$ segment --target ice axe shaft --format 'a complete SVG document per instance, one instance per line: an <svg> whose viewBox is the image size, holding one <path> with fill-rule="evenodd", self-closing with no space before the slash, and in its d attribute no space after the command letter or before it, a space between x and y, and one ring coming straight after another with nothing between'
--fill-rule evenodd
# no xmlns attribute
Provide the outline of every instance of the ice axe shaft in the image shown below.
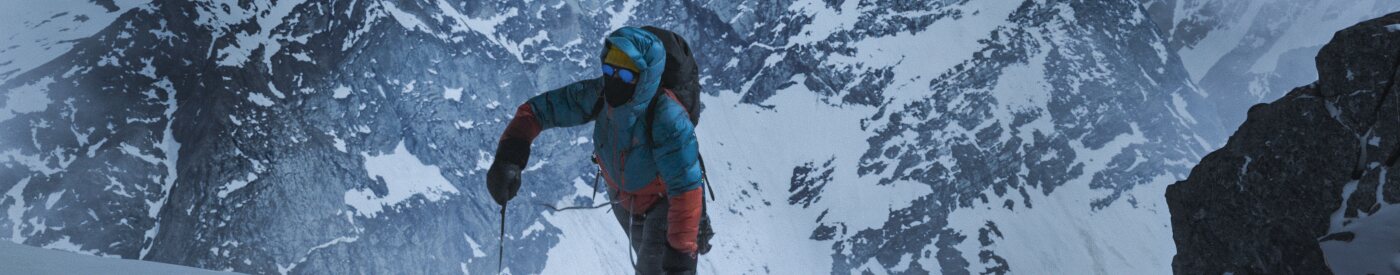
<svg viewBox="0 0 1400 275"><path fill-rule="evenodd" d="M498 243L498 274L504 273L503 272L504 247L505 237L504 239L505 227L506 209L505 204L502 204L500 212L501 219L500 230L500 240Z"/></svg>

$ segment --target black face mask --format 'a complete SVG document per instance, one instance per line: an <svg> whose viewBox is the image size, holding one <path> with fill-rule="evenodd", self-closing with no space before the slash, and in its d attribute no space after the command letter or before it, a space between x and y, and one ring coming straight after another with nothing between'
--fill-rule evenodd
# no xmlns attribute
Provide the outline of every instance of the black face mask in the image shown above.
<svg viewBox="0 0 1400 275"><path fill-rule="evenodd" d="M631 100L635 92L637 85L632 83L627 83L616 77L605 77L603 89L605 99L610 107L616 108L626 103Z"/></svg>

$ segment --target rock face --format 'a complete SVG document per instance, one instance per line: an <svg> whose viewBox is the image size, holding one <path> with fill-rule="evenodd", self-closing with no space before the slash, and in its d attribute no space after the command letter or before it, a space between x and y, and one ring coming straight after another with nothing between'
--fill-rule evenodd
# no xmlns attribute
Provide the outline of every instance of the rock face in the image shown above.
<svg viewBox="0 0 1400 275"><path fill-rule="evenodd" d="M1185 180L1168 187L1167 194L1177 251L1172 265L1178 274L1321 274L1333 272L1348 274L1400 272L1386 268L1390 260L1370 263L1383 269L1351 263L1356 254L1381 246L1393 247L1398 243L1362 243L1363 239L1385 238L1365 229L1397 221L1387 211L1397 210L1391 204L1400 201L1400 176L1389 171L1400 157L1400 69L1400 13L1394 13L1341 30L1317 55L1318 82L1295 89L1279 100L1250 108L1248 118L1223 148L1207 155ZM1380 252L1378 258L1393 257L1395 251Z"/></svg>

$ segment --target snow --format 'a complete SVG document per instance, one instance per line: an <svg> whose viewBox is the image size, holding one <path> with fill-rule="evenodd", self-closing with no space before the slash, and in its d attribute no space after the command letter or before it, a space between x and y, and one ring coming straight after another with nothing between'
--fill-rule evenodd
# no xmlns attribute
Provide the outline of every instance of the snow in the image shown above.
<svg viewBox="0 0 1400 275"><path fill-rule="evenodd" d="M32 171L41 173L46 176L50 176L61 171L64 171L70 162L57 162L58 166L51 166L48 160L39 155L24 155L17 149L12 150L0 151L0 160L8 160L25 166Z"/></svg>
<svg viewBox="0 0 1400 275"><path fill-rule="evenodd" d="M461 121L459 120L454 123L457 129L462 130L467 130L472 129L476 126L476 122L473 120Z"/></svg>
<svg viewBox="0 0 1400 275"><path fill-rule="evenodd" d="M787 185L760 184L755 187L749 183L790 183L792 168L806 163L832 160L834 168L832 184L825 186L822 200L812 205L812 209L831 208L826 220L838 220L847 224L851 232L882 226L891 209L903 208L917 198L933 192L928 185L900 180L889 185L876 185L856 174L855 167L864 148L850 144L865 144L868 136L859 129L860 119L875 111L872 107L860 106L831 107L817 95L794 84L790 89L777 92L769 101L777 103L772 110L739 102L739 94L721 92L719 96L703 96L702 101L712 108L696 131L706 160L725 160L707 162L712 182L726 184L713 187L718 198L710 213L715 227L728 232L716 237L711 254L701 257L700 271L716 274L810 274L831 273L833 242L809 240L809 234L816 226L813 222L821 212L788 204ZM753 133L772 133L772 140L803 140L807 142L755 142ZM763 158L753 158L754 152L766 152ZM833 207L860 203L863 207ZM810 148L830 148L817 151Z"/></svg>
<svg viewBox="0 0 1400 275"><path fill-rule="evenodd" d="M173 131L174 119L167 119L162 138L156 146L167 157L159 164L165 168L165 175L159 179L161 186L160 194L153 200L147 202L147 208L148 216L157 222L145 232L143 241L154 241L155 237L159 232L161 225L159 214L169 197L171 189L178 178L177 167L181 144L174 139ZM173 92L165 101L166 108L163 117L172 118L179 105ZM175 91L166 78L158 85L168 91ZM152 246L144 246L139 256L144 258Z"/></svg>
<svg viewBox="0 0 1400 275"><path fill-rule="evenodd" d="M541 232L545 229L544 225L537 221L533 223L522 232L518 235L524 237L528 237L535 233Z"/></svg>
<svg viewBox="0 0 1400 275"><path fill-rule="evenodd" d="M481 245L468 235L464 234L463 238L468 242L469 246L474 257L479 257L487 254L481 250Z"/></svg>
<svg viewBox="0 0 1400 275"><path fill-rule="evenodd" d="M280 99L281 98L286 98L285 94L284 94L279 90L276 87L273 83L269 82L268 84L267 82L267 88L268 86L270 92L275 96Z"/></svg>
<svg viewBox="0 0 1400 275"><path fill-rule="evenodd" d="M217 274L235 274L237 273L219 272L163 263L98 257L22 245L10 242L0 241L0 266L6 267L0 273L13 274L33 274L37 275L58 274L142 274L159 275L163 274L182 275Z"/></svg>
<svg viewBox="0 0 1400 275"><path fill-rule="evenodd" d="M359 240L359 236L340 236L342 237L337 237L328 241L310 248L305 252L301 258L296 261L284 266L279 264L278 266L280 274L286 274L288 273L297 266L303 263L307 260L307 256L311 255L315 251L336 245L346 243L353 243Z"/></svg>
<svg viewBox="0 0 1400 275"><path fill-rule="evenodd" d="M226 198L228 194L238 190L246 186L259 178L258 174L254 172L249 172L245 178L241 179L234 180L228 183L221 187L217 193L218 198Z"/></svg>
<svg viewBox="0 0 1400 275"><path fill-rule="evenodd" d="M9 237L9 241L21 243L27 239L25 235L21 233L21 226L24 224L23 217L24 212L28 209L26 202L23 196L23 190L28 187L31 178L27 177L22 179L8 190L4 195L3 199L0 199L0 205L9 204L9 206L6 213L12 227L10 230L13 233Z"/></svg>
<svg viewBox="0 0 1400 275"><path fill-rule="evenodd" d="M935 76L952 68L985 47L982 40L988 38L993 31L1008 24L1005 18L1022 3L1014 1L993 1L965 7L963 18L956 20L938 20L922 31L915 33L900 33L890 36L866 38L849 44L858 51L852 56L834 54L824 60L826 65L851 68L857 71L884 68L891 68L896 77L883 94L894 101L889 106L898 106L923 97L929 93L927 79L916 76ZM853 28L860 15L856 5L858 1L847 1L841 12L833 11L822 1L806 1L793 4L791 9L803 10L815 16L814 22L804 27L802 33L791 39L787 47L824 40L839 30ZM939 41L937 54L928 54L928 41ZM918 14L902 14L912 17Z"/></svg>
<svg viewBox="0 0 1400 275"><path fill-rule="evenodd" d="M1138 125L1134 122L1129 125L1131 132L1122 134L1098 148L1091 148L1083 144L1083 139L1072 141L1070 145L1076 156L1076 160L1084 165L1083 169L1084 173L1080 175L1080 177L1070 181L1066 184L1079 184L1088 185L1094 175L1105 168L1113 157L1119 154L1129 146L1136 144L1144 144L1148 142L1147 138L1143 134Z"/></svg>
<svg viewBox="0 0 1400 275"><path fill-rule="evenodd" d="M1235 47L1240 46L1249 30L1249 24L1237 23L1227 24L1221 29L1212 30L1210 34L1196 44L1181 48L1178 53L1181 57L1184 66L1194 82L1200 82L1211 67ZM1259 11L1266 1L1248 1L1249 5L1244 13L1237 16L1231 16L1225 17L1236 22L1240 20L1251 20L1257 16Z"/></svg>
<svg viewBox="0 0 1400 275"><path fill-rule="evenodd" d="M208 6L198 9L200 23L214 29L213 38L223 37L227 31L232 31L231 26L251 21L262 27L257 28L258 32L251 34L240 31L233 34L237 40L214 52L219 65L224 66L241 67L253 58L253 51L259 48L265 48L261 61L266 65L268 70L272 70L271 57L279 52L284 42L297 42L284 34L274 35L273 31L283 24L294 8L304 2L304 0L284 0L271 3L276 6L267 6L269 2L252 2L249 9L244 9L245 5L240 5L236 3L228 3L224 5L212 3ZM230 0L218 2L233 2Z"/></svg>
<svg viewBox="0 0 1400 275"><path fill-rule="evenodd" d="M338 151L343 152L348 152L346 146L346 142L342 139L338 137L334 137L333 140L333 145Z"/></svg>
<svg viewBox="0 0 1400 275"><path fill-rule="evenodd" d="M614 214L609 212L609 207L594 209L584 209L555 212L542 211L542 215L549 224L561 229L560 241L545 254L551 257L540 274L576 274L583 270L596 274L629 274L632 270L628 258L630 254L628 241L625 234L619 226ZM555 204L561 206L569 206L577 197L591 197L593 188L580 178L575 177L572 183L574 194L565 197ZM468 239L473 248L473 255L480 255L475 242Z"/></svg>
<svg viewBox="0 0 1400 275"><path fill-rule="evenodd" d="M57 201L62 198L62 197L66 192L66 190L61 190L55 193L48 195L46 201L45 205L45 209L49 209L52 210Z"/></svg>
<svg viewBox="0 0 1400 275"><path fill-rule="evenodd" d="M433 29L423 22L416 16L400 9L392 2L380 2L382 8L399 24L404 28L409 30L420 31L431 33Z"/></svg>
<svg viewBox="0 0 1400 275"><path fill-rule="evenodd" d="M820 41L826 39L839 30L852 28L858 21L860 14L857 8L858 2L854 1L843 2L839 12L822 1L808 0L794 2L787 9L791 11L798 11L806 13L812 17L812 22L806 25L800 35L789 40L791 44L802 44Z"/></svg>
<svg viewBox="0 0 1400 275"><path fill-rule="evenodd" d="M1400 235L1395 233L1400 231L1400 208L1392 205L1386 205L1374 214L1356 220L1340 229L1345 232L1351 232L1355 234L1355 238L1349 242L1334 240L1319 242L1327 264L1335 274L1400 274Z"/></svg>
<svg viewBox="0 0 1400 275"><path fill-rule="evenodd" d="M1394 32L1400 32L1400 24L1394 24L1386 26L1387 31Z"/></svg>
<svg viewBox="0 0 1400 275"><path fill-rule="evenodd" d="M525 61L523 54L525 46L538 43L544 40L533 37L517 43L505 39L498 34L497 28L507 20L520 14L518 9L513 7L501 13L488 18L473 19L463 14L445 0L437 0L437 7L443 11L444 18L451 18L455 24L450 24L452 33L475 32L483 36L489 41L502 47L519 61ZM451 41L456 42L463 38L455 37ZM544 33L541 29L540 34Z"/></svg>
<svg viewBox="0 0 1400 275"><path fill-rule="evenodd" d="M122 151L126 154L151 164L159 164L164 160L154 155L149 155L144 153L141 149L123 142L119 146Z"/></svg>
<svg viewBox="0 0 1400 275"><path fill-rule="evenodd" d="M142 58L141 61L143 64L143 68L138 72L142 75L152 79L156 79L158 78L156 74L156 69L152 63L153 58Z"/></svg>
<svg viewBox="0 0 1400 275"><path fill-rule="evenodd" d="M0 84L21 73L31 70L69 51L79 39L91 36L108 26L122 14L133 8L150 2L150 0L117 0L112 2L118 7L117 11L109 12L103 7L86 0L7 0L0 3L0 30L4 31L0 38ZM7 114L0 114L0 120L4 120Z"/></svg>
<svg viewBox="0 0 1400 275"><path fill-rule="evenodd" d="M296 60L306 62L310 62L314 63L308 54L304 52L298 52L291 55L296 59Z"/></svg>
<svg viewBox="0 0 1400 275"><path fill-rule="evenodd" d="M1008 66L997 80L996 85L988 92L996 98L998 105L992 112L995 119L984 121L984 124L997 123L1007 131L1002 132L1008 133L1017 113L1032 112L1045 112L1052 96L1053 87L1045 81L1046 74L1045 70L1047 53L1039 53L1029 59L1027 63ZM1051 133L1055 131L1054 125L1049 119L1042 117L1018 128L1021 140L1033 140L1035 132L1046 133ZM999 141L1004 142L1011 136L1004 134ZM946 133L958 133L953 128ZM979 124L978 128L985 127Z"/></svg>
<svg viewBox="0 0 1400 275"><path fill-rule="evenodd" d="M1172 105L1175 116L1183 120L1183 125L1193 125L1197 124L1197 120L1187 109L1187 103L1182 96L1178 93L1171 93L1172 99Z"/></svg>
<svg viewBox="0 0 1400 275"><path fill-rule="evenodd" d="M439 32L415 14L402 9L390 2L381 2L382 10L404 28L411 31L420 31L434 36L443 41L454 43L462 42L469 39L462 34L475 33L484 37L493 44L499 46L521 62L532 61L525 59L525 47L548 41L548 33L542 30L538 31L535 36L527 38L521 41L510 41L496 31L506 21L521 14L519 9L513 7L486 18L472 18L463 14L447 1L443 0L437 0L437 7L443 13L432 15L433 19L448 27L447 33Z"/></svg>
<svg viewBox="0 0 1400 275"><path fill-rule="evenodd" d="M333 91L333 98L340 99L348 97L351 93L352 91L349 87L342 85L341 86L337 86Z"/></svg>
<svg viewBox="0 0 1400 275"><path fill-rule="evenodd" d="M569 142L570 145L577 145L590 143L592 141L588 137L580 136Z"/></svg>
<svg viewBox="0 0 1400 275"><path fill-rule="evenodd" d="M260 106L267 107L272 105L275 103L271 99L264 95L260 93L253 92L248 95L248 100Z"/></svg>
<svg viewBox="0 0 1400 275"><path fill-rule="evenodd" d="M364 20L360 22L357 29L351 32L346 38L342 44L341 51L346 51L356 44L358 40L372 29L376 24L377 20L388 16L383 10L382 8L374 8L377 7L382 7L382 1L370 2L368 9L367 7ZM354 11L350 10L343 11L348 15ZM352 5L356 1L351 1Z"/></svg>
<svg viewBox="0 0 1400 275"><path fill-rule="evenodd" d="M630 21L640 3L635 0L625 0L622 4L621 10L615 10L608 8L604 10L609 16L609 30L616 30L626 26L627 22Z"/></svg>
<svg viewBox="0 0 1400 275"><path fill-rule="evenodd" d="M476 164L473 168L472 174L475 174L475 171L487 171L494 160L494 153L479 149L477 151L477 159Z"/></svg>
<svg viewBox="0 0 1400 275"><path fill-rule="evenodd" d="M46 77L36 82L21 86L0 94L5 96L4 106L0 106L0 122L6 121L14 117L18 114L22 114L46 111L49 104L53 102L48 98L48 87L55 82L52 77Z"/></svg>
<svg viewBox="0 0 1400 275"><path fill-rule="evenodd" d="M445 88L444 95L444 99L451 100L460 102L462 93L464 90L464 88Z"/></svg>
<svg viewBox="0 0 1400 275"><path fill-rule="evenodd" d="M969 270L980 270L977 255L982 248L974 238L986 221L994 222L1003 235L1001 239L993 237L995 252L1007 260L1012 270L1031 271L1044 274L1170 274L1175 248L1170 225L1162 222L1171 219L1165 200L1165 188L1176 180L1166 175L1153 180L1151 184L1137 186L1126 195L1139 199L1137 207L1124 203L1117 203L1098 210L1091 209L1089 202L1100 197L1101 191L1091 190L1087 184L1065 184L1047 196L1037 188L1028 188L1035 208L1018 207L1013 211L1007 211L999 205L1007 198L998 197L989 191L984 194L992 198L989 204L976 203L973 207L955 210L949 217L949 223L963 234L971 238L958 246L964 257L974 264ZM1009 198L1019 201L1019 195L1011 194Z"/></svg>
<svg viewBox="0 0 1400 275"><path fill-rule="evenodd" d="M47 249L72 252L80 254L91 255L95 255L96 251L91 249L87 250L82 249L81 245L73 244L69 236L64 236L41 247Z"/></svg>
<svg viewBox="0 0 1400 275"><path fill-rule="evenodd" d="M384 197L377 197L370 189L353 189L346 192L344 198L345 202L360 215L372 217L385 208L393 206L416 196L420 196L429 201L437 201L443 198L445 194L454 194L459 192L452 184L443 177L440 170L437 166L425 164L407 150L402 140L391 153L375 155L364 154L365 161L364 166L369 178L382 177L386 183L388 191Z"/></svg>
<svg viewBox="0 0 1400 275"><path fill-rule="evenodd" d="M1331 3L1324 1L1313 5L1332 5L1327 7L1316 7L1303 9L1301 13L1289 21L1293 22L1277 37L1277 41L1270 45L1248 71L1255 73L1269 73L1292 68L1278 68L1278 63L1282 54L1291 50L1303 48L1320 47L1332 39L1334 33L1350 26L1400 8L1400 3L1392 0L1356 0L1343 2ZM1380 7L1376 1L1387 1L1392 7L1388 9ZM1258 18L1261 24L1269 24L1277 18Z"/></svg>

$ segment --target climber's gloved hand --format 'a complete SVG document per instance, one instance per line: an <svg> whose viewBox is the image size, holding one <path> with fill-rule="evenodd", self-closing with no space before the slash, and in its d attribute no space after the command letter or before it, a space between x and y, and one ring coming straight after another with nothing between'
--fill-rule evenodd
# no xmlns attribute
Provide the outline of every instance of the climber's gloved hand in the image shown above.
<svg viewBox="0 0 1400 275"><path fill-rule="evenodd" d="M508 201L516 196L521 184L521 172L528 159L530 149L529 144L524 141L516 139L505 139L499 144L495 158L487 174L487 187L492 197L498 204L503 205Z"/></svg>
<svg viewBox="0 0 1400 275"><path fill-rule="evenodd" d="M492 197L498 204L503 205L509 200L517 195L521 182L521 167L515 164L496 160L492 165L487 174L487 187Z"/></svg>
<svg viewBox="0 0 1400 275"><path fill-rule="evenodd" d="M711 222L707 214L702 214L702 218L699 227L699 233L697 237L697 253L702 255L707 253L712 249L711 241L715 234L711 225Z"/></svg>

